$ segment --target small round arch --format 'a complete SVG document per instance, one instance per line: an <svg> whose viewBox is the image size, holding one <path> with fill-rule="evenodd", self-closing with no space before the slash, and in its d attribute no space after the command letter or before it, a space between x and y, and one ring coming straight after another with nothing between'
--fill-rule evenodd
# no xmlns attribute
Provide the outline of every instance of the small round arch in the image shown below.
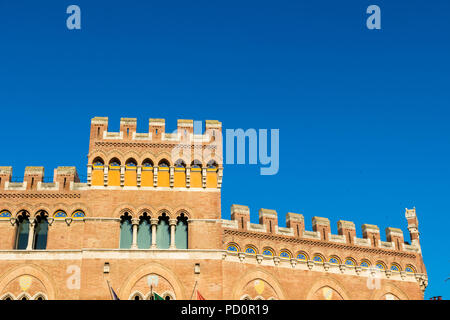
<svg viewBox="0 0 450 320"><path fill-rule="evenodd" d="M247 245L245 248L245 253L247 254L256 255L258 252L257 248L255 246L251 245Z"/></svg>
<svg viewBox="0 0 450 320"><path fill-rule="evenodd" d="M332 255L328 260L329 263L332 264L341 264L341 260L338 256L334 255Z"/></svg>
<svg viewBox="0 0 450 320"><path fill-rule="evenodd" d="M230 252L236 252L234 253L240 252L240 248L239 245L233 242L232 243L228 243L227 247L226 248L227 251Z"/></svg>
<svg viewBox="0 0 450 320"><path fill-rule="evenodd" d="M162 298L165 300L176 300L175 295L173 292L169 291L166 291L162 293Z"/></svg>
<svg viewBox="0 0 450 320"><path fill-rule="evenodd" d="M129 296L129 300L143 300L145 299L143 294L142 293L138 291L135 291Z"/></svg>
<svg viewBox="0 0 450 320"><path fill-rule="evenodd" d="M0 220L9 220L12 216L10 211L6 210L2 210L1 212L0 210Z"/></svg>
<svg viewBox="0 0 450 320"><path fill-rule="evenodd" d="M313 261L319 263L323 263L325 260L323 255L319 253L317 253L313 255Z"/></svg>
<svg viewBox="0 0 450 320"><path fill-rule="evenodd" d="M33 297L32 300L48 300L48 298L44 293L40 292L36 293Z"/></svg>
<svg viewBox="0 0 450 320"><path fill-rule="evenodd" d="M267 256L271 257L275 256L275 252L272 248L268 247L264 247L262 252L263 256Z"/></svg>
<svg viewBox="0 0 450 320"><path fill-rule="evenodd" d="M58 210L53 214L53 218L56 219L65 219L67 216L66 212L62 210Z"/></svg>
<svg viewBox="0 0 450 320"><path fill-rule="evenodd" d="M77 210L73 212L71 216L72 218L72 219L76 220L80 220L85 218L85 213L81 210Z"/></svg>
<svg viewBox="0 0 450 320"><path fill-rule="evenodd" d="M309 259L309 257L307 253L303 251L301 251L297 253L297 260L304 261L308 261Z"/></svg>
<svg viewBox="0 0 450 320"><path fill-rule="evenodd" d="M371 265L370 261L366 259L362 259L360 263L360 266L363 268L369 268Z"/></svg>
<svg viewBox="0 0 450 320"><path fill-rule="evenodd" d="M386 270L386 265L385 263L381 261L377 261L376 265L375 263L375 268L381 270Z"/></svg>
<svg viewBox="0 0 450 320"><path fill-rule="evenodd" d="M405 271L407 273L416 273L416 269L413 265L409 264L407 266L406 264Z"/></svg>
<svg viewBox="0 0 450 320"><path fill-rule="evenodd" d="M8 293L4 294L4 295L0 297L0 300L15 300L15 298L13 294L11 293Z"/></svg>
<svg viewBox="0 0 450 320"><path fill-rule="evenodd" d="M401 266L399 264L394 262L394 263L391 264L390 270L395 272L399 272L402 271Z"/></svg>
<svg viewBox="0 0 450 320"><path fill-rule="evenodd" d="M284 259L291 259L292 257L292 255L290 251L286 249L282 249L280 252L279 256Z"/></svg>
<svg viewBox="0 0 450 320"><path fill-rule="evenodd" d="M347 266L351 266L352 267L356 266L356 261L355 259L351 257L347 257L345 260L344 264Z"/></svg>

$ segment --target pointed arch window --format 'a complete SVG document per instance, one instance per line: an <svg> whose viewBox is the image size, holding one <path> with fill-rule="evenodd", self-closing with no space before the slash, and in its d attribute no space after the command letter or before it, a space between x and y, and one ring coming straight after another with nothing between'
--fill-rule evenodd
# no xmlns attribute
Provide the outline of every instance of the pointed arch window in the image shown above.
<svg viewBox="0 0 450 320"><path fill-rule="evenodd" d="M137 244L139 249L146 249L150 248L151 244L152 233L151 229L150 216L149 217L147 213L144 213L140 218L137 236Z"/></svg>
<svg viewBox="0 0 450 320"><path fill-rule="evenodd" d="M156 237L157 248L162 249L168 249L170 245L170 233L169 218L164 212L159 218L159 223L158 221Z"/></svg>
<svg viewBox="0 0 450 320"><path fill-rule="evenodd" d="M30 228L30 224L28 215L26 212L22 212L17 218L16 240L16 243L15 248L19 250L25 250L27 247Z"/></svg>
<svg viewBox="0 0 450 320"><path fill-rule="evenodd" d="M179 217L177 218L177 222L175 234L175 245L177 249L187 249L188 247L188 218L183 214L185 213L181 213Z"/></svg>
<svg viewBox="0 0 450 320"><path fill-rule="evenodd" d="M130 249L132 244L132 228L131 217L127 211L125 214L121 216L120 233L120 248L123 249Z"/></svg>
<svg viewBox="0 0 450 320"><path fill-rule="evenodd" d="M37 250L46 250L48 231L48 223L47 216L46 212L42 211L36 216L35 221L35 226L34 243L33 248Z"/></svg>

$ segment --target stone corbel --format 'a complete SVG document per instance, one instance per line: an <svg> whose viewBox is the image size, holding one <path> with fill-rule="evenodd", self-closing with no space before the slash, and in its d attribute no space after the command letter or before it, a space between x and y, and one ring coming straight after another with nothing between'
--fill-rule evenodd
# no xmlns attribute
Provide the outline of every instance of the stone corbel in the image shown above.
<svg viewBox="0 0 450 320"><path fill-rule="evenodd" d="M226 251L222 253L222 260L225 260L227 256L227 252Z"/></svg>
<svg viewBox="0 0 450 320"><path fill-rule="evenodd" d="M355 271L358 276L362 271L362 267L358 266L355 266Z"/></svg>
<svg viewBox="0 0 450 320"><path fill-rule="evenodd" d="M275 266L278 266L280 262L280 258L278 257L274 257L273 259Z"/></svg>
<svg viewBox="0 0 450 320"><path fill-rule="evenodd" d="M245 254L243 253L239 253L238 256L240 261L243 262L245 259Z"/></svg>
<svg viewBox="0 0 450 320"><path fill-rule="evenodd" d="M400 275L403 281L406 277L406 272L404 271L400 271Z"/></svg>
<svg viewBox="0 0 450 320"><path fill-rule="evenodd" d="M290 261L292 268L295 268L297 263L297 259L291 259Z"/></svg>
<svg viewBox="0 0 450 320"><path fill-rule="evenodd" d="M341 273L345 273L346 267L346 265L345 264L341 264L340 263L339 268L341 272Z"/></svg>
<svg viewBox="0 0 450 320"><path fill-rule="evenodd" d="M120 186L122 187L124 186L125 178L125 165L121 165L120 168Z"/></svg>
<svg viewBox="0 0 450 320"><path fill-rule="evenodd" d="M47 221L49 225L50 227L54 221L54 218L53 217L49 217L48 216Z"/></svg>
<svg viewBox="0 0 450 320"><path fill-rule="evenodd" d="M325 271L328 271L330 267L330 263L328 262L324 262L323 265Z"/></svg>
<svg viewBox="0 0 450 320"><path fill-rule="evenodd" d="M13 226L17 223L17 219L13 217L12 216L9 220L12 226Z"/></svg>
<svg viewBox="0 0 450 320"><path fill-rule="evenodd" d="M263 260L263 256L259 254L256 255L256 259L259 265L260 263L261 265L261 263Z"/></svg>
<svg viewBox="0 0 450 320"><path fill-rule="evenodd" d="M375 277L376 275L377 270L374 268L370 268L370 273L372 277Z"/></svg>
<svg viewBox="0 0 450 320"><path fill-rule="evenodd" d="M314 266L314 262L310 260L307 261L307 265L310 271L311 269L312 271L312 269Z"/></svg>
<svg viewBox="0 0 450 320"><path fill-rule="evenodd" d="M385 272L386 278L390 279L388 278L390 278L392 274L391 270L386 270Z"/></svg>
<svg viewBox="0 0 450 320"><path fill-rule="evenodd" d="M71 222L72 224L73 219L71 217L67 217L66 216L65 221L68 226L70 226Z"/></svg>
<svg viewBox="0 0 450 320"><path fill-rule="evenodd" d="M191 169L192 168L188 167L186 169L186 187L189 188L190 188L190 175Z"/></svg>
<svg viewBox="0 0 450 320"><path fill-rule="evenodd" d="M172 188L174 185L174 171L175 167L173 166L172 165L169 169L169 173L170 187Z"/></svg>

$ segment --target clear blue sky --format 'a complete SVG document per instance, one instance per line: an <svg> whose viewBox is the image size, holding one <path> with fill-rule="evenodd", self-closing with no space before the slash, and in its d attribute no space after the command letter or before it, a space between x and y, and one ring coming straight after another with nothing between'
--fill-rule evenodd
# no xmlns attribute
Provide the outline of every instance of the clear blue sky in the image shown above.
<svg viewBox="0 0 450 320"><path fill-rule="evenodd" d="M334 1L136 1L0 1L0 101L2 120L0 165L13 165L14 176L22 176L26 165L44 165L50 177L55 166L76 165L81 176L86 174L90 117L109 116L111 131L118 130L120 117L138 117L138 131L146 132L149 117L166 118L167 130L175 130L177 118L201 120L217 119L223 122L224 128L280 128L280 172L274 176L260 176L258 166L225 166L222 196L223 217L228 219L231 203L250 205L254 223L260 207L277 209L282 226L287 211L303 213L309 230L312 216L329 217L335 234L338 219L355 221L360 238L362 223L378 224L384 241L384 229L389 226L401 228L409 241L403 209L416 206L419 219L423 253L429 276L426 298L436 295L450 297L449 243L450 139L449 129L450 109L450 2L445 0L371 1L360 0ZM81 30L72 32L66 28L66 7L71 4L80 5L82 13ZM382 30L368 30L365 25L367 5L379 4L382 14Z"/></svg>

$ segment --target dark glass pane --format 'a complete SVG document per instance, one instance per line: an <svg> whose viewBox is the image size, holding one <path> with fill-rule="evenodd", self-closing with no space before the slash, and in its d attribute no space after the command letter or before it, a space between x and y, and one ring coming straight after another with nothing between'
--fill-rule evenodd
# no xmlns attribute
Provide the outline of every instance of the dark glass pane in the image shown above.
<svg viewBox="0 0 450 320"><path fill-rule="evenodd" d="M28 241L29 229L29 222L28 220L24 220L18 224L17 231L17 236L16 249L23 250L25 250L27 246Z"/></svg>
<svg viewBox="0 0 450 320"><path fill-rule="evenodd" d="M38 250L44 250L46 249L48 230L48 223L46 219L42 219L39 223L36 224L35 237L34 248Z"/></svg>

